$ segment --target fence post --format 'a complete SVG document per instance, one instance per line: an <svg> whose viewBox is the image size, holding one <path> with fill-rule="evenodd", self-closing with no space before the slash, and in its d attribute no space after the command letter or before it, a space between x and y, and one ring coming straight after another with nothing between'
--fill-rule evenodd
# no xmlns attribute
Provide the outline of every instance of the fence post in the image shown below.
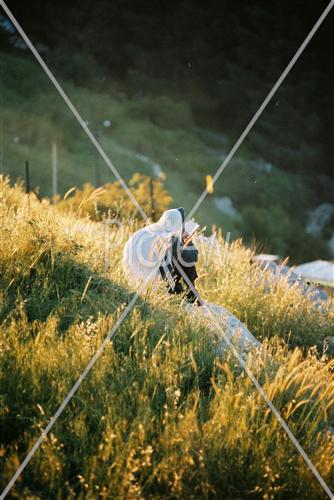
<svg viewBox="0 0 334 500"><path fill-rule="evenodd" d="M95 187L97 188L101 186L102 185L101 178L100 166L98 162L99 161L97 157L95 160L94 171L95 169ZM97 124L95 132L95 136L98 142L101 143L101 130Z"/></svg>
<svg viewBox="0 0 334 500"><path fill-rule="evenodd" d="M52 145L52 191L53 197L52 199L53 203L56 203L56 196L58 193L58 151L57 142L53 140Z"/></svg>
<svg viewBox="0 0 334 500"><path fill-rule="evenodd" d="M151 209L151 216L152 222L155 222L156 216L155 206L154 197L154 182L152 177L150 177L150 182L149 180L150 187L150 191Z"/></svg>
<svg viewBox="0 0 334 500"><path fill-rule="evenodd" d="M25 190L28 195L30 192L30 183L29 166L29 162L27 159L25 163L26 182L26 190Z"/></svg>

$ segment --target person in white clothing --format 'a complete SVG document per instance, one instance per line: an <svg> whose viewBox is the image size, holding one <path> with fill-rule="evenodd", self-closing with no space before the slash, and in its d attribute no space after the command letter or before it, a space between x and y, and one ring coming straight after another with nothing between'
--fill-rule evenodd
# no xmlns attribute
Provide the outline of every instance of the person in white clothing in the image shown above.
<svg viewBox="0 0 334 500"><path fill-rule="evenodd" d="M192 244L184 230L184 208L165 210L158 222L145 227L134 233L126 243L123 253L123 269L131 285L142 292L149 286L157 282L161 277L167 281L169 293L183 293L184 289L181 283L181 278L187 287L186 300L201 306L201 301L194 284L197 275L195 264L197 260L198 252Z"/></svg>

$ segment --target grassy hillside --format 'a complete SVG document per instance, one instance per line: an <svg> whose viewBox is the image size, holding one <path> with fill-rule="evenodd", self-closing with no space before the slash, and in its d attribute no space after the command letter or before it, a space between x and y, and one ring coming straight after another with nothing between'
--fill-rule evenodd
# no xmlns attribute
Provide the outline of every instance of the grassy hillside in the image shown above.
<svg viewBox="0 0 334 500"><path fill-rule="evenodd" d="M42 446L12 490L13 498L130 498L191 498L318 499L327 497L235 360L219 350L220 338L203 325L192 322L181 307L179 299L170 299L163 286L156 293L140 298ZM124 228L111 230L106 247L104 225L60 212L45 199L41 204L32 196L28 198L18 186L11 188L3 181L1 192L1 268L0 425L2 429L0 447L0 486L4 487L19 464L133 295L124 278L120 264L123 242L139 223L128 223ZM308 348L333 332L334 314L328 307L317 311L296 287L291 289L283 277L268 287L269 277L249 262L252 252L238 241L228 245L220 238L218 254L202 255L199 267L201 293L207 299L226 306L248 325L251 331L264 342L265 358L262 364L249 357L248 363L328 484L334 486L334 441L327 428L334 424L333 401L333 360Z"/></svg>
<svg viewBox="0 0 334 500"><path fill-rule="evenodd" d="M88 88L62 79L63 87L100 141L122 176L128 180L135 171L151 176L157 163L167 176L166 185L177 206L183 205L188 210L194 205L205 186L205 175L214 173L222 162L232 145L231 139L210 129L211 124L206 122L206 128L198 127L188 102L168 89L160 87L154 94L153 85L138 83L137 87L132 83L116 80L102 81L98 80ZM24 162L29 159L32 185L39 186L42 195L52 195L51 166L51 146L53 141L57 141L59 156L59 190L62 195L73 186L81 187L84 182L103 183L115 181L114 176L100 157L40 67L26 54L25 59L1 53L2 73L0 78L2 118L1 143L1 169L13 179L24 176ZM318 192L330 191L329 179L320 186L321 178L282 171L278 165L269 165L251 149L247 140L217 182L214 195L207 198L196 215L200 223L209 227L213 224L222 227L224 234L232 232L232 239L237 239L241 235L249 241L255 236L265 249L291 258L295 261L330 257L323 237L316 238L305 233L308 210L320 203ZM229 196L238 213L234 217L219 210L214 199ZM257 141L262 141L261 134L256 132ZM108 128L103 125L107 119L111 122ZM96 180L96 167L100 173Z"/></svg>
<svg viewBox="0 0 334 500"><path fill-rule="evenodd" d="M62 82L65 90L100 141L122 176L127 180L136 171L152 175L152 164L157 163L167 175L167 186L177 204L183 204L190 209L197 199L199 193L205 186L204 181L207 174L217 168L221 159L214 148L209 149L209 144L200 137L200 132L194 128L191 111L185 102L177 102L166 96L142 97L138 95L131 97L125 94L121 85L111 81L105 91L88 89L74 85L68 81ZM105 164L41 69L33 62L2 55L4 70L2 77L3 137L3 169L14 179L18 176L24 176L24 161L29 159L33 186L39 186L43 195L52 195L51 156L51 145L53 140L57 140L59 151L59 187L62 194L74 185L80 187L85 182L96 183L94 166L98 165L102 183L115 181L115 177ZM223 215L210 203L205 203L203 212L210 209L205 218L208 223L228 222L227 231L235 227L230 218ZM108 129L102 125L105 120L110 120L111 125ZM211 139L217 147L217 138Z"/></svg>

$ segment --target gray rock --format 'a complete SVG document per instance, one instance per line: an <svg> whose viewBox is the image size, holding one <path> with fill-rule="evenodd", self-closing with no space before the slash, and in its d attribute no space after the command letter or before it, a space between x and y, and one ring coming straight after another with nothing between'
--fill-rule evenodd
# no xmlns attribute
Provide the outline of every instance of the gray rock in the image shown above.
<svg viewBox="0 0 334 500"><path fill-rule="evenodd" d="M248 352L255 349L260 353L262 349L262 344L257 340L243 323L224 307L207 302L201 307L195 306L188 304L185 307L186 311L197 321L201 321L213 331L221 334L221 349L224 353L228 348L232 343L243 360L245 360Z"/></svg>

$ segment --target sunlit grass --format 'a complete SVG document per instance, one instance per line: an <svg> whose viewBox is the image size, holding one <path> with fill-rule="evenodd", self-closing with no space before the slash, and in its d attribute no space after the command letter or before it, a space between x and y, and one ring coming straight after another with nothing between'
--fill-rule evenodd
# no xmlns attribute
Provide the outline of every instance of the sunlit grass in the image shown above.
<svg viewBox="0 0 334 500"><path fill-rule="evenodd" d="M229 353L221 354L219 337L187 317L177 298L170 300L162 287L155 293L139 299L59 420L13 489L13 498L197 498L322 499L326 495L248 378ZM3 183L1 206L1 274L0 405L1 437L0 448L1 488L5 485L133 295L120 269L123 242L139 224L129 222L124 229L114 228L107 254L104 225L60 212L46 201L40 204L32 194L29 200L18 185L11 189ZM201 292L206 299L224 305L245 322L258 339L264 340L263 362L249 355L248 364L328 484L334 486L334 441L328 430L333 423L333 361L303 347L313 345L333 331L333 313L330 309L316 310L297 288L290 288L283 277L269 286L270 277L249 262L253 252L238 242L228 245L219 239L219 251L206 256L202 250L199 267Z"/></svg>

